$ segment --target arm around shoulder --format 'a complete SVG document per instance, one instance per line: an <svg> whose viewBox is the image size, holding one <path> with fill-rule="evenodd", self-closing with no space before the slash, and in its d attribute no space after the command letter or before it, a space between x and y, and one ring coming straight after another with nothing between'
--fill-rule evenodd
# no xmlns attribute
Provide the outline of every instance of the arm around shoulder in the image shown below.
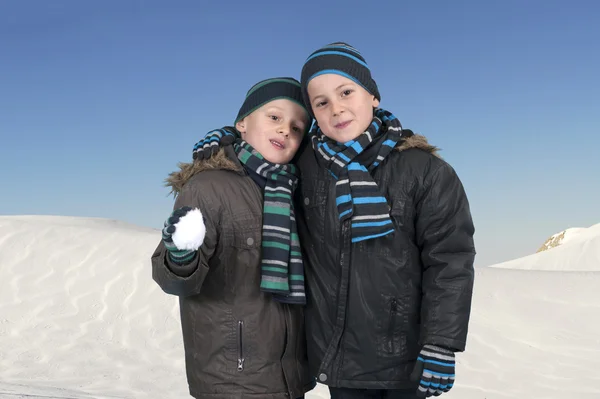
<svg viewBox="0 0 600 399"><path fill-rule="evenodd" d="M423 269L422 284L423 296L421 312L422 317L421 340L423 344L437 345L462 352L465 348L471 309L471 304L474 281L474 260L475 256L474 229L469 203L463 186L454 169L442 160L440 165L425 178L422 194L418 200L416 230L418 243L421 250L421 258Z"/></svg>

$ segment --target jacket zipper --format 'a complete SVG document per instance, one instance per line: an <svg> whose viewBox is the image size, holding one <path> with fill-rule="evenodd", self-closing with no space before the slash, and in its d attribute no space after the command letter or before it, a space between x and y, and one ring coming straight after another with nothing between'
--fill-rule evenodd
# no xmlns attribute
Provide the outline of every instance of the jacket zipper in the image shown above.
<svg viewBox="0 0 600 399"><path fill-rule="evenodd" d="M243 343L243 330L244 322L242 321L238 321L238 351L237 370L239 371L243 371L244 367L244 363L245 359L244 360Z"/></svg>
<svg viewBox="0 0 600 399"><path fill-rule="evenodd" d="M344 303L344 322L342 323L341 330L338 335L333 338L337 339L336 349L329 362L334 361L334 363L330 365L331 375L328 381L334 384L338 379L341 371L345 349L343 337L345 326L345 313L347 309L347 298L349 287L349 281L350 265L348 260L351 256L352 247L351 238L351 219L347 219L339 226L339 241L340 249L338 252L338 263L341 267L341 271L340 280L338 286L338 294L336 306L336 314L339 313L340 304ZM341 295L340 293L345 286L346 295ZM322 365L322 371L327 369Z"/></svg>
<svg viewBox="0 0 600 399"><path fill-rule="evenodd" d="M396 313L398 308L397 300L396 298L392 298L390 306L389 327L389 331L388 335L390 340L390 353L395 353L395 347L394 338Z"/></svg>

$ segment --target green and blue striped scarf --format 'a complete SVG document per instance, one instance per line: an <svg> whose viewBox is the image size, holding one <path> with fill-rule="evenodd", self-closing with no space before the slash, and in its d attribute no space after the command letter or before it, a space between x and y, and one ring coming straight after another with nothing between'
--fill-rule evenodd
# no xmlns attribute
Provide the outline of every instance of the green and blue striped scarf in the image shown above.
<svg viewBox="0 0 600 399"><path fill-rule="evenodd" d="M254 172L266 179L266 185L264 189L262 239L261 280L261 290L272 294L274 299L282 303L297 304L306 304L306 299L304 281L304 270L293 205L293 193L298 181L297 168L293 165L274 164L268 161L249 144L241 139L234 144L235 151L241 163Z"/></svg>

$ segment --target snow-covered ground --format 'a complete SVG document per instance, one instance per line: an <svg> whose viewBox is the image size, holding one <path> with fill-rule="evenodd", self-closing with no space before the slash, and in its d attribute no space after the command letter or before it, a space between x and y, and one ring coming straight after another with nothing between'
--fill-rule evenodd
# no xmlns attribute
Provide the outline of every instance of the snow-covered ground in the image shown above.
<svg viewBox="0 0 600 399"><path fill-rule="evenodd" d="M160 238L159 231L101 219L39 216L0 216L0 398L187 398L177 299L163 293L151 279L149 258ZM458 355L457 382L452 391L441 397L466 399L537 398L600 398L600 232L600 224L581 232L559 247L495 267L477 269L471 326L467 352ZM307 398L329 398L327 390L320 385Z"/></svg>

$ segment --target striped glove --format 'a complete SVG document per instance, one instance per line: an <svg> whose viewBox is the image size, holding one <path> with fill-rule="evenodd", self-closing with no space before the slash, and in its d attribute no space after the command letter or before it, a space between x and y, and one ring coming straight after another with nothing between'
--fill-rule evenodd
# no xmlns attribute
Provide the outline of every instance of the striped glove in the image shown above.
<svg viewBox="0 0 600 399"><path fill-rule="evenodd" d="M172 212L171 216L165 221L162 233L162 239L166 248L167 248L169 257L172 262L179 265L185 265L190 263L195 257L198 249L202 244L205 236L206 230L202 214L199 209L192 209L191 207L185 206Z"/></svg>
<svg viewBox="0 0 600 399"><path fill-rule="evenodd" d="M205 137L194 145L193 154L193 160L208 159L210 158L215 154L223 147L232 144L239 135L236 129L232 127L226 127L208 132Z"/></svg>
<svg viewBox="0 0 600 399"><path fill-rule="evenodd" d="M447 349L432 345L424 345L419 355L413 372L410 377L414 381L419 381L419 385L417 393L417 397L422 397L438 396L445 392L447 392L452 388L455 378L455 353Z"/></svg>

